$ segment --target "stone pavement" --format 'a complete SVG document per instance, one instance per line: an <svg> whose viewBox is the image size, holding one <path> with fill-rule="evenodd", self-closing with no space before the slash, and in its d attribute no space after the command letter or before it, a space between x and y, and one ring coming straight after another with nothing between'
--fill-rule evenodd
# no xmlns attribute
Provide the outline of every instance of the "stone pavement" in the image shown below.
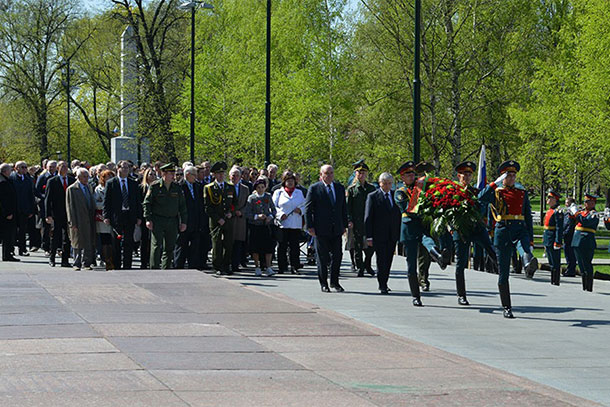
<svg viewBox="0 0 610 407"><path fill-rule="evenodd" d="M189 270L106 272L48 268L39 254L17 264L0 263L0 406L164 406L350 406L587 406L595 403L413 340L426 332L419 321L429 320L427 331L450 336L458 320L455 315L473 315L495 326L505 323L494 308L478 305L481 301L493 303L493 296L474 289L471 298L476 304L467 311L439 305L448 294L425 298L428 306L414 311L405 293L397 290L405 281L394 281L395 294L385 298L375 295L371 279L354 279L345 285L353 292L344 294L321 294L313 275L267 279L238 276L245 284ZM368 312L371 318L389 323L393 315L395 327L411 320L413 333L399 336L313 304L330 301L329 309L344 303L342 313ZM474 325L471 337L457 336L454 341L464 348L477 347L477 342L469 342L481 332ZM281 289L301 291L310 303L302 303L275 292ZM567 349L561 338L545 336L541 327L537 332L541 341L547 341L549 350L559 343ZM512 350L510 339L502 336L514 328L505 328L495 342ZM521 318L506 327L538 323L534 320ZM440 295L440 276L435 275L432 295ZM603 318L598 316L598 325L589 321L587 331L600 327ZM439 310L445 310L446 317L435 320ZM524 297L518 295L519 310ZM527 315L538 318L538 311Z"/></svg>

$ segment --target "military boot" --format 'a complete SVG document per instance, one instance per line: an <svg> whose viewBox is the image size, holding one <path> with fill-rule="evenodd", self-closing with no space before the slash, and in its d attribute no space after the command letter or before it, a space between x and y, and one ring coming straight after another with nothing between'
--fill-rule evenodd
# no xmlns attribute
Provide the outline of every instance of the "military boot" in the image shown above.
<svg viewBox="0 0 610 407"><path fill-rule="evenodd" d="M514 318L512 311L509 284L499 284L498 286L502 305L503 309L503 314L504 318L508 318L510 319Z"/></svg>

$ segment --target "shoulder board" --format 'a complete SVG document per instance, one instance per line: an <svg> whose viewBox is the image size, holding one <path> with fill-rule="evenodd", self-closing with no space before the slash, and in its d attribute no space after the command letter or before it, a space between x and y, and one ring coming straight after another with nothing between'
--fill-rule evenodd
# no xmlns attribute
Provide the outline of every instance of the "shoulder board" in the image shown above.
<svg viewBox="0 0 610 407"><path fill-rule="evenodd" d="M207 184L206 183L205 188L212 188L214 184L214 182L211 183Z"/></svg>

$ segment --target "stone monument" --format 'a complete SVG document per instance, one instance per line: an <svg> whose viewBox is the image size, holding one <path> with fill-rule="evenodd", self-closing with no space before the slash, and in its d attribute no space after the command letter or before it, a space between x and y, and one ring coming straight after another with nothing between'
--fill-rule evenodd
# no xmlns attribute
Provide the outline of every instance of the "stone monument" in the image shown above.
<svg viewBox="0 0 610 407"><path fill-rule="evenodd" d="M150 162L150 151L148 139L137 138L138 118L136 99L138 82L136 61L137 53L137 46L134 37L134 30L132 26L127 26L121 36L121 123L120 136L111 139L111 160L116 163L121 160L130 160L135 163Z"/></svg>

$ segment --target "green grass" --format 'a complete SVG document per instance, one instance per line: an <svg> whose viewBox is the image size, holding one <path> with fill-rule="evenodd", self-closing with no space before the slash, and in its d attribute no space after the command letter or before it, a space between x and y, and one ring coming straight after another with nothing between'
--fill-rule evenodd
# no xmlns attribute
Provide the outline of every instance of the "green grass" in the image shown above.
<svg viewBox="0 0 610 407"><path fill-rule="evenodd" d="M594 259L610 259L610 254L607 249L607 245L604 250L599 250L599 249L595 251ZM533 253L536 258L543 259L544 249L534 249ZM562 263L563 261L564 263L565 259L562 249Z"/></svg>
<svg viewBox="0 0 610 407"><path fill-rule="evenodd" d="M594 266L594 270L597 272L610 275L610 266Z"/></svg>
<svg viewBox="0 0 610 407"><path fill-rule="evenodd" d="M602 229L598 229L596 233L597 237L608 237L610 240L610 231L603 228ZM544 230L542 226L538 225L534 225L534 235L542 235ZM608 243L606 240L605 244L607 247ZM598 240L598 244L600 244L599 242ZM601 241L604 242L604 240Z"/></svg>

